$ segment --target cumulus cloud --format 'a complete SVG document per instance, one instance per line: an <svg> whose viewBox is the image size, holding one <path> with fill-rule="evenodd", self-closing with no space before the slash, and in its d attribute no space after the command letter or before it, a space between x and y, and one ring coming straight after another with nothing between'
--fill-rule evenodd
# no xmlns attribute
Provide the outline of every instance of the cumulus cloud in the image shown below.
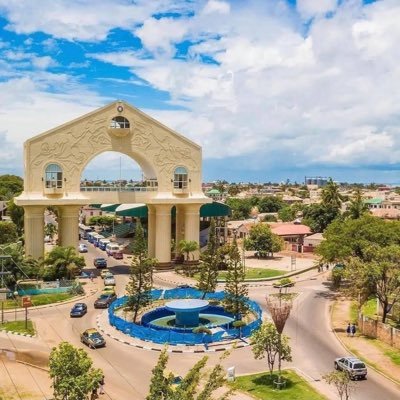
<svg viewBox="0 0 400 400"><path fill-rule="evenodd" d="M399 66L400 48L400 3L396 0L384 0L366 5L362 1L298 0L295 8L276 0L237 2L215 0L192 2L165 0L156 2L116 0L115 13L106 10L112 0L107 0L92 8L92 15L85 15L85 2L68 2L60 1L45 10L46 0L35 6L43 13L41 21L37 10L33 10L33 22L26 21L18 4L0 0L0 9L5 10L8 20L8 28L20 32L43 31L57 38L86 41L104 40L112 29L118 27L129 32L142 42L142 47L126 46L114 51L115 45L102 49L91 47L86 56L93 62L100 61L131 73L131 79L122 79L121 85L138 82L169 94L169 106L180 106L175 110L148 110L151 115L202 145L204 158L224 161L226 157L238 161L243 168L266 170L283 166L292 170L320 165L345 166L397 165L400 161L400 131L397 120L400 110ZM37 76L12 75L13 94L8 94L4 83L0 83L0 92L12 97L11 115L14 119L28 101L35 105L27 119L26 131L32 131L30 123L34 123L36 132L41 130L33 118L40 107L49 107L56 116L58 107L64 111L63 121L83 111L107 100L82 87L77 88L77 81L66 75L57 76L38 69ZM8 59L14 63L34 63L34 58L16 49L6 48ZM13 74L11 69L0 60L0 76ZM50 93L58 78L60 82L61 91ZM111 76L100 81L118 83L118 77ZM42 59L43 68L51 67L51 59ZM57 15L59 26L53 21L50 9ZM161 10L176 11L180 16L165 13ZM87 99L83 105L81 95L86 93ZM28 94L21 100L24 91Z"/></svg>

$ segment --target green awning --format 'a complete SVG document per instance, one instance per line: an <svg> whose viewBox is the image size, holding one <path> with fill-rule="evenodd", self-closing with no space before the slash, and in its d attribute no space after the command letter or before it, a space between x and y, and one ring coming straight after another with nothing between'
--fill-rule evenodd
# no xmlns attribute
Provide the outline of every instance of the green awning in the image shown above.
<svg viewBox="0 0 400 400"><path fill-rule="evenodd" d="M147 216L148 210L146 205L144 204L138 203L140 204L124 204L118 205L118 206L115 210L116 215L123 216L135 217L140 218L147 218Z"/></svg>
<svg viewBox="0 0 400 400"><path fill-rule="evenodd" d="M230 216L231 214L231 208L228 206L226 204L214 201L215 202L205 204L201 206L200 211L200 217L217 217Z"/></svg>
<svg viewBox="0 0 400 400"><path fill-rule="evenodd" d="M121 204L102 204L100 207L100 208L102 211L115 212L116 210L120 205Z"/></svg>
<svg viewBox="0 0 400 400"><path fill-rule="evenodd" d="M101 210L106 211L115 211L116 215L143 218L147 218L148 210L146 204L105 204L101 206ZM222 217L231 215L231 208L225 204L218 202L214 202L202 205L200 209L200 217ZM171 214L175 217L175 207L172 207Z"/></svg>

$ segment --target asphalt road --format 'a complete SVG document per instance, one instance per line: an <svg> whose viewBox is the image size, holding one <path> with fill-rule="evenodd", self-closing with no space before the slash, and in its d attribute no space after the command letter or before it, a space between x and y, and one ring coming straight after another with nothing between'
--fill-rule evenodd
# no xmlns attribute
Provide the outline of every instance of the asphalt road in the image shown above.
<svg viewBox="0 0 400 400"><path fill-rule="evenodd" d="M333 359L346 354L331 330L329 324L329 312L330 294L322 279L298 282L295 289L300 294L296 300L290 317L285 328L285 333L291 337L290 341L293 351L293 362L289 365L294 368L330 399L338 398L333 388L320 379L322 375L333 370ZM157 361L159 353L134 348L108 338L106 347L95 350L88 350L96 367L103 368L106 378L106 398L115 400L134 399L144 399L147 393L151 371ZM39 335L37 339L12 337L12 345L21 348L48 352L54 346L62 340L66 340L77 346L88 349L80 343L79 335L85 329L96 326L96 316L103 310L95 310L93 305L96 295L86 299L88 306L88 314L82 318L70 319L69 314L71 305L62 305L30 311L30 317L35 320ZM368 380L357 382L357 387L352 397L353 400L393 400L400 399L400 388L370 369L369 370ZM250 347L232 351L231 355L223 363L226 367L235 365L237 374L258 372L267 369L265 360L254 360ZM195 354L170 354L169 369L178 374L183 374L203 355ZM128 278L129 267L110 257L109 262L110 269L116 276L118 295L123 295ZM265 295L275 289L266 286L250 288L250 297L259 302L265 311ZM89 271L100 272L91 267L93 257L106 254L88 244L89 252L86 256ZM0 336L0 347L10 347L9 339ZM210 365L218 360L219 354L209 354ZM169 286L155 277L155 283L165 287Z"/></svg>

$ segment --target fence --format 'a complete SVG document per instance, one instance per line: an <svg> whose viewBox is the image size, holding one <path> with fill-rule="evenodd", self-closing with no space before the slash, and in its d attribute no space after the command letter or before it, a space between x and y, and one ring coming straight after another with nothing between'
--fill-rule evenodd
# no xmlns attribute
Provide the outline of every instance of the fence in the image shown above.
<svg viewBox="0 0 400 400"><path fill-rule="evenodd" d="M127 295L113 302L108 309L109 323L117 329L126 334L144 341L149 341L160 344L185 345L192 345L216 342L239 337L239 329L222 329L210 334L186 332L184 333L171 330L160 330L144 326L129 322L114 314L115 310L123 306L127 300ZM169 290L152 290L151 294L153 300L166 299L201 298L204 293L193 288L178 288ZM241 328L240 336L245 337L250 336L252 332L260 326L262 321L262 309L255 301L247 300L249 307L256 315L256 320ZM217 292L215 293L208 293L205 298L209 300L222 300L224 297L224 292Z"/></svg>
<svg viewBox="0 0 400 400"><path fill-rule="evenodd" d="M77 282L73 280L56 280L58 281L44 282L38 281L37 283L33 283L25 284L21 281L17 286L18 295L22 296L27 295L49 294L58 293L65 293L69 291Z"/></svg>
<svg viewBox="0 0 400 400"><path fill-rule="evenodd" d="M359 316L358 325L359 331L364 335L369 337L376 338L386 343L395 348L400 350L400 330L383 323L377 320L369 318L360 314Z"/></svg>

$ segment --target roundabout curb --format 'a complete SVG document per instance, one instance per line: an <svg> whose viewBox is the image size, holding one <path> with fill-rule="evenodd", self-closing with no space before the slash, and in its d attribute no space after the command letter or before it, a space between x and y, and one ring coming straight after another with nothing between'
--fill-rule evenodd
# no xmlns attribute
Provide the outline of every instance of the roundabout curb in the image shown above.
<svg viewBox="0 0 400 400"><path fill-rule="evenodd" d="M192 346L184 345L186 349L182 349L172 348L179 345L169 345L167 344L163 347L166 347L168 353L211 353L230 350L235 349L245 348L250 346L250 343L244 341L240 344L236 345L230 345L223 347L218 347L211 349L199 349L195 348L191 349ZM101 332L112 339L123 344L143 350L161 352L163 348L158 348L125 340L115 336L111 333L107 332L100 322L100 319L103 314L107 313L107 309L106 311L96 317L96 324L100 332ZM142 343L148 343L147 341Z"/></svg>

